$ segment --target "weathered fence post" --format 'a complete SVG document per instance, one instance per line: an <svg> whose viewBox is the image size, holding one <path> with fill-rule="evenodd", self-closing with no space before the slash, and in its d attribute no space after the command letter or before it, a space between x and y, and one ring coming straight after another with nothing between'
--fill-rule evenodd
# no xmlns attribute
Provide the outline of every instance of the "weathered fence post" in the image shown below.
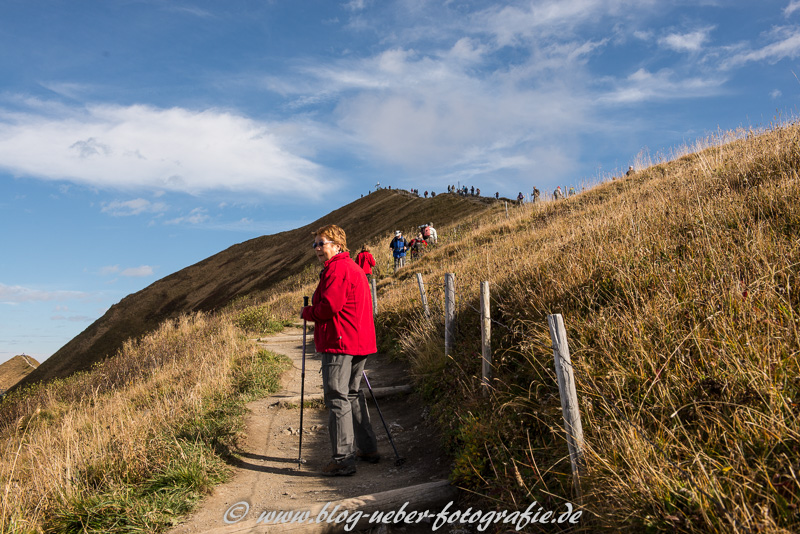
<svg viewBox="0 0 800 534"><path fill-rule="evenodd" d="M484 395L488 396L492 378L491 330L490 309L490 302L489 281L481 281L480 307L481 321L482 364L482 381L481 383Z"/></svg>
<svg viewBox="0 0 800 534"><path fill-rule="evenodd" d="M377 297L376 282L374 277L370 277L370 283L372 296L373 310L373 315L377 315L378 311L377 304Z"/></svg>
<svg viewBox="0 0 800 534"><path fill-rule="evenodd" d="M569 453L573 476L573 483L578 496L582 498L580 479L585 470L585 463L583 451L583 433L573 372L563 319L560 314L546 316L548 323L553 343L553 351L560 395Z"/></svg>
<svg viewBox="0 0 800 534"><path fill-rule="evenodd" d="M454 277L454 273L445 273L445 356L449 355L453 344L455 319L455 300Z"/></svg>
<svg viewBox="0 0 800 534"><path fill-rule="evenodd" d="M421 299L423 305L425 316L426 318L430 318L430 312L424 285L423 278L421 273L416 273L416 276L418 283Z"/></svg>
<svg viewBox="0 0 800 534"><path fill-rule="evenodd" d="M508 206L507 201L504 201L505 207L506 219L510 218L509 217Z"/></svg>

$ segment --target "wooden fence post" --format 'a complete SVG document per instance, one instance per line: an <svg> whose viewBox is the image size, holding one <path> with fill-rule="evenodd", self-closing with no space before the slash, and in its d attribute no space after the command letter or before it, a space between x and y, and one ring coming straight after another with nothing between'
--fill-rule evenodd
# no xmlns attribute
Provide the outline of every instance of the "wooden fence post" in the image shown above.
<svg viewBox="0 0 800 534"><path fill-rule="evenodd" d="M455 315L455 300L454 277L454 273L445 273L445 355L448 356L452 348L454 335Z"/></svg>
<svg viewBox="0 0 800 534"><path fill-rule="evenodd" d="M416 273L416 276L418 283L421 299L423 305L425 316L426 318L430 318L430 312L424 285L423 278L421 273Z"/></svg>
<svg viewBox="0 0 800 534"><path fill-rule="evenodd" d="M377 315L378 310L377 305L378 304L377 297L376 282L374 277L370 277L370 283L372 296L373 310L373 315Z"/></svg>
<svg viewBox="0 0 800 534"><path fill-rule="evenodd" d="M482 381L481 383L484 396L488 396L492 378L491 330L490 309L490 302L489 281L481 281L480 307L481 321L482 364Z"/></svg>
<svg viewBox="0 0 800 534"><path fill-rule="evenodd" d="M582 498L580 479L585 470L585 463L583 451L583 433L573 372L563 319L560 314L546 316L548 323L553 343L553 352L567 440L569 453L573 476L573 483L578 496Z"/></svg>

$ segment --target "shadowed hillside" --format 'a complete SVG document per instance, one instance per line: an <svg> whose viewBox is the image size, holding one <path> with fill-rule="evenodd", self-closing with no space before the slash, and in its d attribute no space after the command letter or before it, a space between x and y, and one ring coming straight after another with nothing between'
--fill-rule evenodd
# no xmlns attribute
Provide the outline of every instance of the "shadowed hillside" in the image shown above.
<svg viewBox="0 0 800 534"><path fill-rule="evenodd" d="M18 355L0 365L0 394L1 394L12 387L29 374L39 366L39 362L27 355Z"/></svg>
<svg viewBox="0 0 800 534"><path fill-rule="evenodd" d="M431 221L438 225L457 222L487 209L495 203L494 199L442 195L429 199L420 198L401 191L383 189L357 200L301 228L272 235L259 237L233 246L209 258L157 281L139 292L129 295L108 310L106 314L69 342L21 381L19 386L70 375L75 372L88 369L95 363L115 353L127 338L140 336L157 328L161 322L187 312L216 310L236 298L267 289L287 276L300 272L305 265L317 262L310 245L312 231L325 224L338 224L347 231L349 249L355 250L363 243L398 228L413 228L422 223Z"/></svg>

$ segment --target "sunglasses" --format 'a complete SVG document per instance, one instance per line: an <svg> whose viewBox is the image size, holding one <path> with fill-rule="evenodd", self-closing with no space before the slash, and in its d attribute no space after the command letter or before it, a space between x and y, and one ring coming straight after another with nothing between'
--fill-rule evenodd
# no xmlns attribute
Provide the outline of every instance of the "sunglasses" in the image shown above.
<svg viewBox="0 0 800 534"><path fill-rule="evenodd" d="M332 244L335 242L331 241L324 241L316 242L316 241L312 244L312 248L315 249L323 246L326 244Z"/></svg>

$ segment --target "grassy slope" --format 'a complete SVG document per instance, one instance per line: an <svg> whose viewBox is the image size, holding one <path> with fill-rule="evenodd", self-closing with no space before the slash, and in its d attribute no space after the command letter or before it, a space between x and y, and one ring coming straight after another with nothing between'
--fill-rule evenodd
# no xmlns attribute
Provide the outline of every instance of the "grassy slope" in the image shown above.
<svg viewBox="0 0 800 534"><path fill-rule="evenodd" d="M29 356L18 355L0 365L0 393L2 393L19 382L23 378L32 372L40 363Z"/></svg>
<svg viewBox="0 0 800 534"><path fill-rule="evenodd" d="M517 209L509 221L501 218L458 232L414 269L425 274L435 318L431 326L422 319L411 269L397 278L404 282L383 288L380 319L386 340L398 340L430 398L455 457L454 479L501 508L516 509L534 499L552 508L574 500L546 314L560 313L564 316L574 364L586 438L589 473L584 482L584 528L589 531L716 532L792 532L800 529L800 431L799 414L800 230L800 128L791 125L756 137L743 133L737 141L647 169L628 179L611 182L564 201ZM478 393L480 370L479 281L491 281L496 383L489 402ZM458 339L451 358L442 358L442 280L445 272L456 273Z"/></svg>
<svg viewBox="0 0 800 534"><path fill-rule="evenodd" d="M236 444L246 401L274 392L279 386L279 374L290 366L287 359L259 350L233 323L236 317L194 315L163 323L160 328L135 343L128 341L118 354L89 371L9 394L2 405L17 412L16 424L0 429L0 533L133 532L162 532L173 524L176 516L188 512L209 489L226 478L228 459Z"/></svg>

